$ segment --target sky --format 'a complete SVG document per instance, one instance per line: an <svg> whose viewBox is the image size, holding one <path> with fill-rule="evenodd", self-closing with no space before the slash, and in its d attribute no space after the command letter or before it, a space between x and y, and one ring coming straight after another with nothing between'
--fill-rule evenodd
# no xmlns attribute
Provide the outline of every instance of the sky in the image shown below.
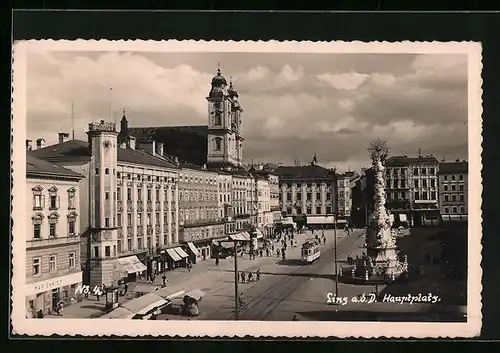
<svg viewBox="0 0 500 353"><path fill-rule="evenodd" d="M190 125L207 125L207 96L219 63L223 75L235 85L242 108L243 153L245 161L281 163L292 166L297 159L302 164L310 163L315 153L320 165L341 171L358 170L369 165L368 143L376 138L386 139L391 155L406 155L431 154L442 160L467 159L467 56L443 54L412 55L408 54L374 54L236 53L191 53L46 51L29 54L27 61L27 139L45 138L47 144L57 143L58 133L72 131L72 105L76 138L85 140L88 122L114 119L118 122L125 111L131 127Z"/></svg>

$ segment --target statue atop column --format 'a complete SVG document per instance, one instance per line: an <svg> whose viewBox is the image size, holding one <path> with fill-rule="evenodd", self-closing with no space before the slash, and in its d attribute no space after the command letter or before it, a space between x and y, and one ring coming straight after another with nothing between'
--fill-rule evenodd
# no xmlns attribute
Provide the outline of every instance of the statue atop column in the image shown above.
<svg viewBox="0 0 500 353"><path fill-rule="evenodd" d="M368 255L374 259L376 266L382 266L386 268L386 272L394 272L398 261L396 253L396 247L394 235L392 228L392 221L391 216L385 206L386 201L385 194L385 180L384 176L385 170L384 164L389 151L386 140L376 139L370 143L369 151L375 178L374 183L374 211L370 218L366 236L367 251Z"/></svg>

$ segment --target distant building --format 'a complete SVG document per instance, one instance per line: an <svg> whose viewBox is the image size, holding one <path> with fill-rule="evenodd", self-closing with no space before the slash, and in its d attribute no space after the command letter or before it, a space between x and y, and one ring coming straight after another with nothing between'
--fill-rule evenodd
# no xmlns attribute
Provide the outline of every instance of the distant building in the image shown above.
<svg viewBox="0 0 500 353"><path fill-rule="evenodd" d="M338 218L348 222L350 221L352 205L352 190L353 183L360 177L354 172L350 171L341 174L337 174L337 189L338 193L337 197L338 201Z"/></svg>
<svg viewBox="0 0 500 353"><path fill-rule="evenodd" d="M279 177L281 193L281 206L282 212L288 216L306 215L308 225L314 226L315 225L319 226L332 227L332 224L326 224L330 218L327 216L332 216L336 214L337 194L337 180L335 171L322 167L317 164L317 158L315 155L313 160L309 165L301 166L280 166L274 171Z"/></svg>
<svg viewBox="0 0 500 353"><path fill-rule="evenodd" d="M439 161L432 155L426 156L411 157L405 156L393 156L388 158L385 163L386 171L385 175L387 207L394 216L395 221L394 225L407 224L411 226L421 226L431 224L437 224L439 217L438 190L438 182L437 177L439 169Z"/></svg>
<svg viewBox="0 0 500 353"><path fill-rule="evenodd" d="M73 171L55 165L27 154L26 173L26 220L28 224L26 238L26 284L25 291L28 317L32 317L39 310L46 314L52 310L60 300L68 301L75 298L75 291L82 283L82 270L80 262L80 218L79 201L80 197L79 182L85 177Z"/></svg>
<svg viewBox="0 0 500 353"><path fill-rule="evenodd" d="M457 160L454 162L441 163L439 171L439 204L442 221L467 220L468 218L468 162Z"/></svg>
<svg viewBox="0 0 500 353"><path fill-rule="evenodd" d="M354 180L351 190L352 199L351 218L351 224L357 228L362 228L367 227L369 216L373 211L374 193L374 183L375 177L372 167L367 169L362 169L358 179Z"/></svg>

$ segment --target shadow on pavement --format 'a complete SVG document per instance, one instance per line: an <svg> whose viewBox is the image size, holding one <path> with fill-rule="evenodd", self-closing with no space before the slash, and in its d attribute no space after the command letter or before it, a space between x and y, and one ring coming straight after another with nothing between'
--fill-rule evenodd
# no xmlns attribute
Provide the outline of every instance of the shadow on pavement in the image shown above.
<svg viewBox="0 0 500 353"><path fill-rule="evenodd" d="M103 306L104 305L83 305L79 307L83 309L102 310Z"/></svg>
<svg viewBox="0 0 500 353"><path fill-rule="evenodd" d="M286 259L278 262L279 265L292 266L303 266L303 264L301 260L299 259Z"/></svg>

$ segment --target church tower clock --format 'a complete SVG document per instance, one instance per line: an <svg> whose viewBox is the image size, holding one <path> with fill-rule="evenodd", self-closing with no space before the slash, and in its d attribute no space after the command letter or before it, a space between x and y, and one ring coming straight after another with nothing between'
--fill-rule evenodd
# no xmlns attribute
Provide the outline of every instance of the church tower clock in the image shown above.
<svg viewBox="0 0 500 353"><path fill-rule="evenodd" d="M241 135L241 114L243 111L238 101L238 94L234 89L232 82L228 85L226 80L219 68L216 75L212 80L211 85L211 89L207 98L209 119L208 123L207 154L207 165L212 168L235 169L242 166L242 146L243 138Z"/></svg>

